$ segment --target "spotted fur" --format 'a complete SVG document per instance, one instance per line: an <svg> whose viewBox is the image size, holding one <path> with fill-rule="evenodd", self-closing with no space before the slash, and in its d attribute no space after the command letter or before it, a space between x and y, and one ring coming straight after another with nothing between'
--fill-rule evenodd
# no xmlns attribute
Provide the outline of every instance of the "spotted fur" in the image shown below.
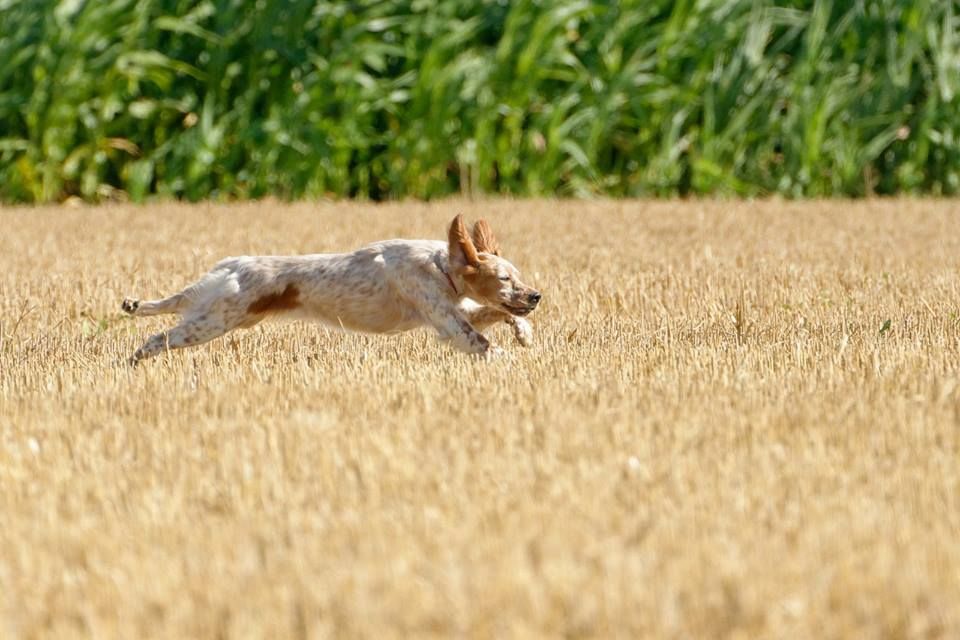
<svg viewBox="0 0 960 640"><path fill-rule="evenodd" d="M447 242L422 240L388 240L371 244L350 253L291 256L245 256L224 259L194 284L167 298L154 301L124 300L121 307L128 314L139 317L169 313L181 314L181 323L148 339L130 358L131 365L166 350L202 344L235 329L250 327L269 317L280 315L318 320L330 326L371 333L395 333L429 325L461 352L490 355L498 351L481 331L500 321L512 326L517 341L526 347L532 343L532 328L524 317L538 305L540 293L521 282L518 270L499 255L500 248L487 222L480 220L470 235L459 214L449 226Z"/></svg>

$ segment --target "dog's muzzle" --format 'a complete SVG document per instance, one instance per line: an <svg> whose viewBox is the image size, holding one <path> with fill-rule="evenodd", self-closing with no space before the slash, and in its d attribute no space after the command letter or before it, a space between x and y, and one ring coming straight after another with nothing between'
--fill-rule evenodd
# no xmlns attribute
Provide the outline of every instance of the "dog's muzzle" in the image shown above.
<svg viewBox="0 0 960 640"><path fill-rule="evenodd" d="M535 309L542 298L540 292L534 291L524 296L522 303L503 306L510 314L517 316L524 316L529 314Z"/></svg>

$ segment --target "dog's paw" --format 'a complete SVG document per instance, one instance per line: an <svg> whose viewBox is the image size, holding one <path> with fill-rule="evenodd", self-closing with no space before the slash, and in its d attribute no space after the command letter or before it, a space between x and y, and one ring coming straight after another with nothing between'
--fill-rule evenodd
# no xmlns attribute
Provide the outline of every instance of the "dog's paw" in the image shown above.
<svg viewBox="0 0 960 640"><path fill-rule="evenodd" d="M127 298L123 300L121 305L121 309L125 312L131 315L134 315L140 305L140 301L136 299L131 299Z"/></svg>
<svg viewBox="0 0 960 640"><path fill-rule="evenodd" d="M138 367L140 363L144 358L144 353L143 348L139 348L133 352L129 358L127 358L126 362L130 367L134 368Z"/></svg>
<svg viewBox="0 0 960 640"><path fill-rule="evenodd" d="M533 343L533 332L531 324L526 319L513 317L511 322L514 332L515 337L518 343L525 347L530 347Z"/></svg>

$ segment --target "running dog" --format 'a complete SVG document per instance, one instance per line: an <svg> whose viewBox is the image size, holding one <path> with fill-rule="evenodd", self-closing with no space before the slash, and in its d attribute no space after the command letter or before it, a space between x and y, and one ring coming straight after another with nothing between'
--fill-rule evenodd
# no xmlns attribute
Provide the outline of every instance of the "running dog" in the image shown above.
<svg viewBox="0 0 960 640"><path fill-rule="evenodd" d="M541 301L541 293L521 281L519 271L501 255L499 244L486 220L478 220L469 234L460 214L450 224L447 241L394 239L373 243L350 253L291 256L247 256L226 258L194 284L167 298L153 301L123 300L122 311L137 317L171 313L181 314L181 323L148 339L128 360L134 365L163 351L203 344L237 328L249 328L274 315L318 320L332 327L371 333L398 333L426 325L434 326L442 340L467 353L491 356L501 353L480 331L500 321L511 325L518 343L527 347L533 342L532 328L525 318Z"/></svg>

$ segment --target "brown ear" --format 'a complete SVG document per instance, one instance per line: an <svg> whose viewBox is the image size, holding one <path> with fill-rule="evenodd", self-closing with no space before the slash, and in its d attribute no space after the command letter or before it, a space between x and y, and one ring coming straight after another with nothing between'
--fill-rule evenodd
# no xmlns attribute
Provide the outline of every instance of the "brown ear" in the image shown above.
<svg viewBox="0 0 960 640"><path fill-rule="evenodd" d="M453 220L450 226L448 236L450 261L455 264L458 263L464 267L475 267L479 265L479 261L476 248L470 236L467 232L463 219L462 214L458 214Z"/></svg>
<svg viewBox="0 0 960 640"><path fill-rule="evenodd" d="M484 219L480 219L474 224L472 234L473 240L478 251L495 255L500 257L500 246L488 222Z"/></svg>

